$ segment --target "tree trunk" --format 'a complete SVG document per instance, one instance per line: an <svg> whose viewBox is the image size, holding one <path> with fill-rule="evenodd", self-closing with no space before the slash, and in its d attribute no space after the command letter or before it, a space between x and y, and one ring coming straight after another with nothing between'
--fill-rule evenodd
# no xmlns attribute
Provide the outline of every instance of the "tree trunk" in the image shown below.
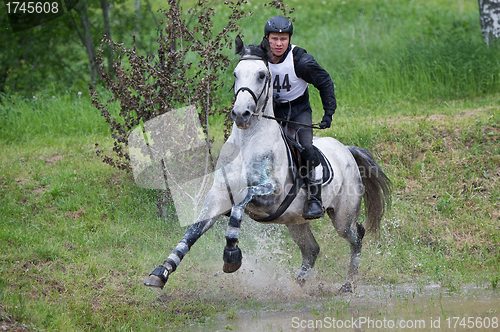
<svg viewBox="0 0 500 332"><path fill-rule="evenodd" d="M96 64L96 56L92 41L90 29L90 23L88 15L88 8L86 3L84 2L81 7L76 5L75 9L79 15L82 25L84 32L85 41L85 45L89 60L90 73L91 79L91 84L95 89L96 83L96 78L98 71Z"/></svg>
<svg viewBox="0 0 500 332"><path fill-rule="evenodd" d="M485 43L489 46L491 42L500 40L500 0L478 0L479 5L480 21L481 25L482 33Z"/></svg>
<svg viewBox="0 0 500 332"><path fill-rule="evenodd" d="M134 10L135 16L139 16L141 4L141 0L135 0Z"/></svg>
<svg viewBox="0 0 500 332"><path fill-rule="evenodd" d="M109 19L109 13L110 7L107 0L100 0L101 8L103 13L103 17L105 29L106 38L111 39L111 33ZM108 62L108 70L109 74L113 77L114 76L113 61L112 63L111 46L107 44L106 49L106 55Z"/></svg>
<svg viewBox="0 0 500 332"><path fill-rule="evenodd" d="M133 33L134 37L135 36L139 34L141 18L141 10L140 12L141 4L141 0L135 0L134 11L135 21L135 25Z"/></svg>

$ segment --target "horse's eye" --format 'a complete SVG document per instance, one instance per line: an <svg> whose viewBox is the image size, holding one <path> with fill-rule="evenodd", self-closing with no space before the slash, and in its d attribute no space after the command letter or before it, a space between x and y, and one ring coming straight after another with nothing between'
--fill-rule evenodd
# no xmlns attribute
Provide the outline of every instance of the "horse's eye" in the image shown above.
<svg viewBox="0 0 500 332"><path fill-rule="evenodd" d="M261 80L265 78L266 74L265 76L265 73L261 72L259 75L259 79L261 79Z"/></svg>
<svg viewBox="0 0 500 332"><path fill-rule="evenodd" d="M234 77L237 77L236 72L233 72Z"/></svg>

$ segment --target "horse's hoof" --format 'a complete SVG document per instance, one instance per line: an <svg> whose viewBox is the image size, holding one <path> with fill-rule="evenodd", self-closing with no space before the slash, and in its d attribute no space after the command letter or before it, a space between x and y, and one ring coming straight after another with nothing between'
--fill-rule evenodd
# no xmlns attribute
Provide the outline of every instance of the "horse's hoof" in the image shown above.
<svg viewBox="0 0 500 332"><path fill-rule="evenodd" d="M144 285L146 286L159 288L163 289L165 282L159 277L155 275L151 275L144 281Z"/></svg>
<svg viewBox="0 0 500 332"><path fill-rule="evenodd" d="M151 287L163 288L167 281L170 272L169 271L165 266L161 265L153 270L147 279L145 280L144 285Z"/></svg>
<svg viewBox="0 0 500 332"><path fill-rule="evenodd" d="M241 260L240 262L234 263L227 263L225 262L223 266L223 272L227 273L231 273L235 272L241 267L242 263Z"/></svg>
<svg viewBox="0 0 500 332"><path fill-rule="evenodd" d="M236 271L241 267L242 261L242 254L241 250L237 247L233 249L231 249L226 246L224 250L223 259L224 263L223 268L223 272L228 273L232 273Z"/></svg>
<svg viewBox="0 0 500 332"><path fill-rule="evenodd" d="M340 289L339 288L339 293L342 294L348 294L353 292L353 288L351 284L352 283L347 283L343 285L342 285Z"/></svg>
<svg viewBox="0 0 500 332"><path fill-rule="evenodd" d="M299 276L301 277L297 277L295 280L299 286L303 287L305 285L306 281L304 277L305 276Z"/></svg>
<svg viewBox="0 0 500 332"><path fill-rule="evenodd" d="M306 277L309 272L310 272L310 268L301 267L295 278L295 280L301 287L305 285L306 281Z"/></svg>

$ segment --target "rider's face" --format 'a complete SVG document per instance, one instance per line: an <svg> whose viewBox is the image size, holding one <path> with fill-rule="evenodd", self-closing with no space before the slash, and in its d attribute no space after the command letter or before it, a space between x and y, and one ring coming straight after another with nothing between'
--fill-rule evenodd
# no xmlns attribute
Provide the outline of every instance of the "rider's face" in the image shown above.
<svg viewBox="0 0 500 332"><path fill-rule="evenodd" d="M271 32L268 37L271 50L272 54L277 57L281 57L285 52L287 49L289 45L290 40L289 33L281 32L282 33L276 32Z"/></svg>

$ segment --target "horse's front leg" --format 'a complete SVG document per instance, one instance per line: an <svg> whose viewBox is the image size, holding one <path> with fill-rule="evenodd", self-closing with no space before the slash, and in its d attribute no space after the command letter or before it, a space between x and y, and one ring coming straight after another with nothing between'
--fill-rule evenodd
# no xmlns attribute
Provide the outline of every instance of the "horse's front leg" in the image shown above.
<svg viewBox="0 0 500 332"><path fill-rule="evenodd" d="M238 241L242 217L248 203L256 196L268 195L274 192L276 186L272 183L268 182L257 186L250 187L246 196L239 204L232 206L231 213L226 234L226 245L224 251L223 258L224 262L223 269L224 273L232 273L237 271L241 267L242 261L242 254L241 250L238 246Z"/></svg>
<svg viewBox="0 0 500 332"><path fill-rule="evenodd" d="M188 229L180 242L164 262L163 264L153 270L144 283L147 286L163 288L168 279L169 275L174 272L191 247L215 222L219 216L197 222Z"/></svg>
<svg viewBox="0 0 500 332"><path fill-rule="evenodd" d="M225 237L226 237L226 245L224 249L223 259L224 263L223 268L223 272L228 273L232 273L236 271L241 267L242 261L242 255L241 251L238 247L238 241L240 229L241 222L244 210L247 203L236 205L232 208L229 222Z"/></svg>

